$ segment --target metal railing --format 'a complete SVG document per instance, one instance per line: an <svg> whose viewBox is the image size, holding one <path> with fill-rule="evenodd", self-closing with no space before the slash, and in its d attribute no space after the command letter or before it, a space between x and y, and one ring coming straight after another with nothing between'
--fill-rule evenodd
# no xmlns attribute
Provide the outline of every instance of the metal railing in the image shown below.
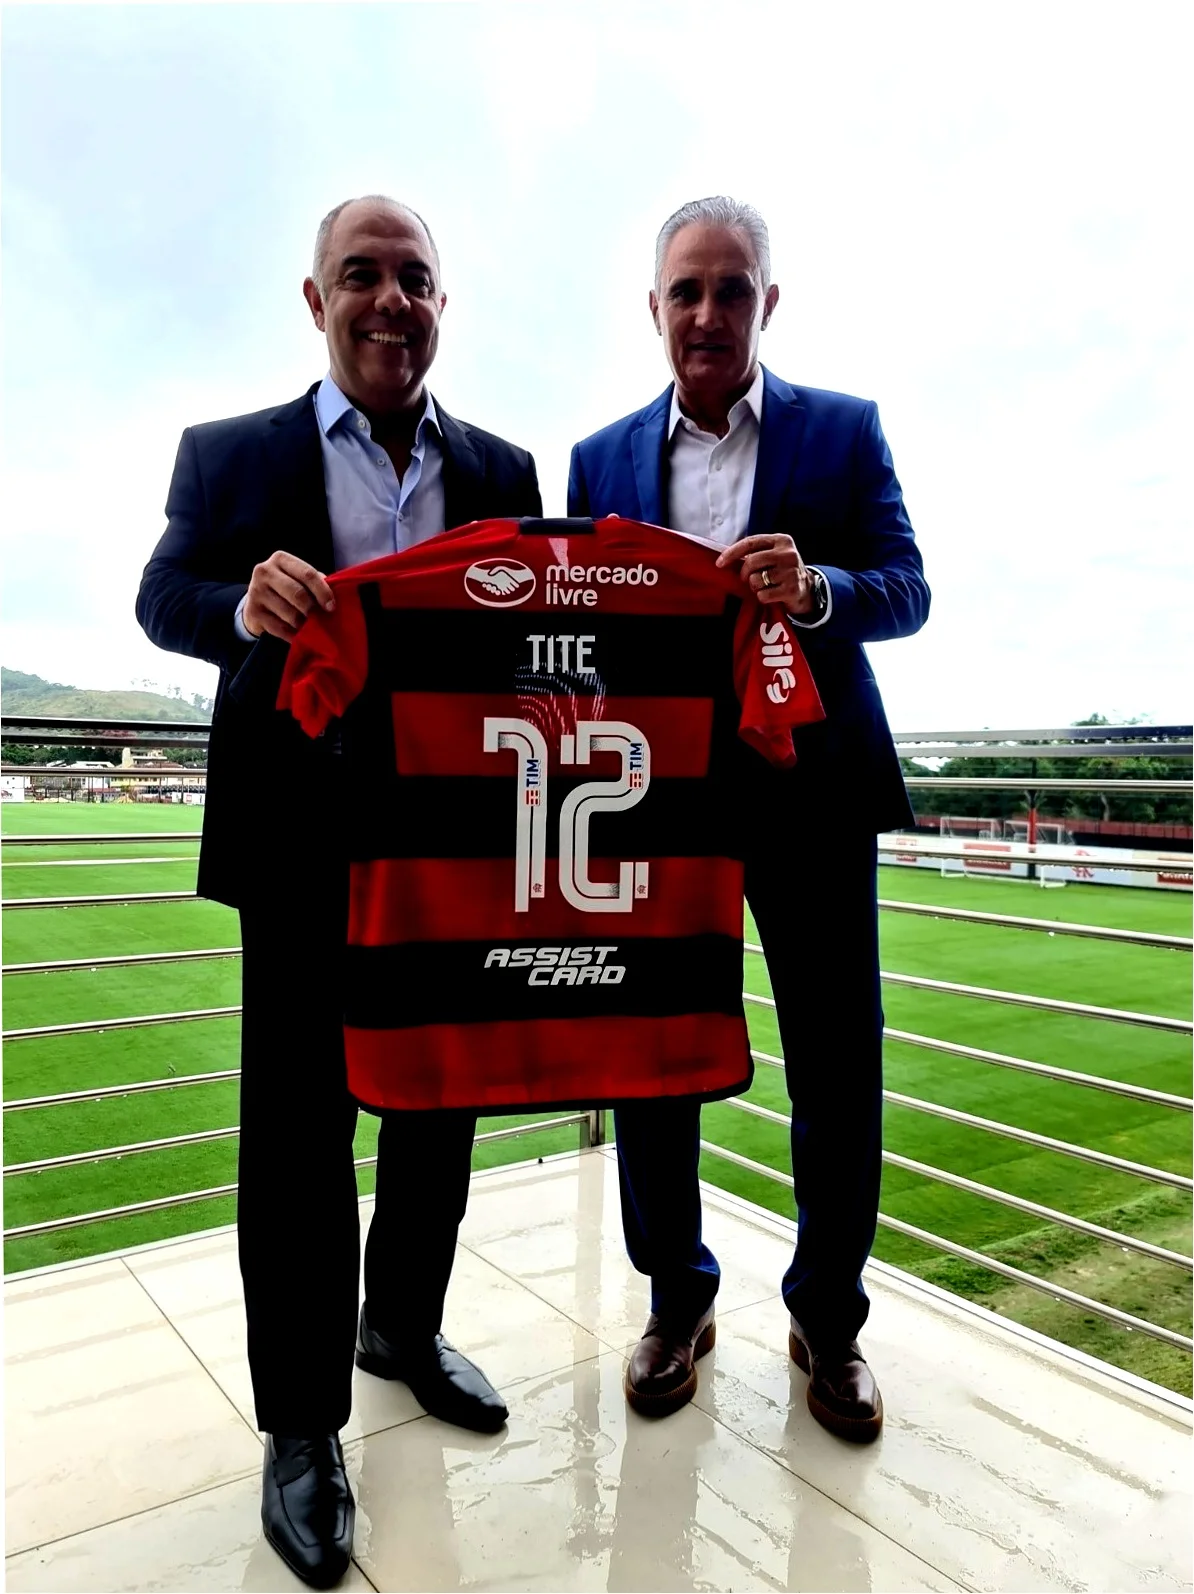
<svg viewBox="0 0 1194 1594"><path fill-rule="evenodd" d="M1135 778L1075 778L1024 776L985 777L925 775L906 775L906 785L916 788L1058 791L1073 790L1104 793L1190 794L1193 784L1188 779L1157 777ZM206 768L190 767L165 773L148 768L135 768L113 765L106 769L75 770L59 765L30 765L0 762L0 774L48 778L82 783L99 779L150 784L156 781L177 785L206 779ZM985 756L1006 756L1006 750L998 754L992 752ZM1158 748L1151 746L1145 750L1155 754ZM188 839L182 836L151 839ZM912 757L928 756L917 751ZM1088 749L1080 756L1092 756ZM144 836L125 839L150 839ZM965 757L980 755L966 752Z"/></svg>
<svg viewBox="0 0 1194 1594"><path fill-rule="evenodd" d="M1012 1282L1039 1292L1134 1331L1140 1332L1185 1351L1194 1351L1194 1340L1161 1326L1075 1292L975 1250L881 1212L878 1221L881 1226L919 1241L925 1245L995 1273ZM788 1176L771 1167L702 1138L701 1150L787 1187L790 1183ZM732 1106L741 1107L741 1103L733 1101Z"/></svg>
<svg viewBox="0 0 1194 1594"><path fill-rule="evenodd" d="M0 734L7 743L46 745L96 746L109 745L114 749L148 747L163 749L185 747L207 748L210 726L203 720L166 721L6 714L0 717Z"/></svg>
<svg viewBox="0 0 1194 1594"><path fill-rule="evenodd" d="M1192 743L1148 740L1156 736L1189 737L1191 727L1080 727L1034 732L938 732L896 737L901 757L1189 757ZM916 1159L885 1150L885 1164L1189 1273L1194 1262L1184 1254ZM1186 1193L1194 1191L1194 1181L1183 1175L895 1091L883 1091L888 1104ZM989 1255L882 1213L881 1226L1087 1312L1187 1351L1194 1349L1191 1338L1053 1283ZM1185 1113L1194 1112L1194 1099L886 1026L885 1039ZM1189 1020L884 971L883 981L924 991L1188 1036L1194 1029ZM1194 951L1194 938L883 899L885 912L926 915L965 924L1074 936L1178 952ZM47 743L110 740L121 745L201 745L205 726L90 721L81 729L63 720L7 716L2 727L8 739ZM231 1068L16 1099L4 1103L5 1114L233 1081L240 1070ZM4 1168L6 1178L236 1138L239 1130L227 1127L26 1161ZM225 1184L9 1228L2 1237L9 1241L233 1195L236 1186ZM4 975L27 975L239 957L239 946L5 964ZM239 1005L28 1027L3 1033L9 1041L238 1017ZM1190 791L1190 781L913 777L909 785L1048 789ZM479 1144L576 1126L581 1148L606 1139L606 1112L592 1109L487 1132L476 1137ZM201 832L183 831L4 837L4 846L28 847L193 842ZM139 893L5 899L5 910L194 901L195 892ZM881 838L881 849L937 857L982 856L974 842L894 836ZM704 1151L791 1188L789 1174L702 1139ZM1137 853L1132 861L1115 860L1108 867L1190 871L1189 854ZM994 856L1052 863L1051 846L1004 842L989 849ZM787 1128L791 1116L739 1098L726 1106ZM4 765L5 773L87 777L98 772ZM114 776L150 782L155 772L113 767ZM744 991L744 1001L775 1010L775 998ZM753 1050L755 1061L783 1070L783 1058ZM206 771L189 768L160 778L203 779ZM377 1158L363 1156L355 1165L369 1167Z"/></svg>
<svg viewBox="0 0 1194 1594"><path fill-rule="evenodd" d="M1132 849L1132 858L1120 858L1114 848L1112 858L1099 861L1097 849L1075 847L1069 844L987 840L980 838L930 837L922 833L906 834L883 833L877 839L879 855L900 854L936 860L963 860L967 862L1031 863L1070 866L1076 863L1099 862L1101 867L1118 871L1150 873L1170 870L1187 873L1194 867L1194 857L1187 853Z"/></svg>
<svg viewBox="0 0 1194 1594"><path fill-rule="evenodd" d="M1029 1007L1053 1013L1111 1021L1182 1034L1194 1034L1194 1022L1155 1014L1106 1008L1084 1003L1069 1002L1022 993L979 987L921 977L881 971L881 981L942 993ZM241 1006L233 1005L144 1015L121 1016L7 1030L0 1037L6 1043L53 1036L228 1018L240 1016ZM746 992L743 1000L775 1008L774 999ZM760 953L762 948L746 942L745 950Z"/></svg>
<svg viewBox="0 0 1194 1594"><path fill-rule="evenodd" d="M1191 738L1192 728L1189 724L1114 725L1075 725L1042 729L976 729L894 733L893 739L902 756L920 756L919 749L925 745L947 744L950 756L971 756L975 748L1003 743L998 756L1036 753L1048 757L1059 743L1088 746L1093 743L1113 744L1111 756L1122 756L1124 744L1148 743L1150 752L1162 752L1176 740ZM189 744L206 745L209 729L207 722L191 720L170 721L6 714L0 717L0 733L6 741L39 744L99 745L104 739L116 746L135 745L143 737L149 745L167 747Z"/></svg>
<svg viewBox="0 0 1194 1594"><path fill-rule="evenodd" d="M1194 951L1194 938L971 910L881 898L878 905L881 910L990 926L1029 930L1180 951ZM4 965L0 972L6 975L55 972L145 964L208 960L241 955L240 946L171 952L146 953L46 961ZM196 892L177 893L31 899L10 899L5 906L79 906L117 904L125 905L147 900L196 900Z"/></svg>
<svg viewBox="0 0 1194 1594"><path fill-rule="evenodd" d="M237 1186L233 1183L30 1224L20 1225L4 1231L3 1238L5 1242L209 1200L237 1194ZM477 1135L473 1144L482 1144L577 1125L579 1129L579 1150L586 1150L605 1142L605 1114L602 1110L574 1113ZM132 1152L156 1150L172 1145L229 1138L240 1132L233 1128L120 1148L6 1168L5 1173L40 1171L43 1166L59 1166L72 1162L91 1161ZM376 1166L377 1155L354 1159L354 1168Z"/></svg>

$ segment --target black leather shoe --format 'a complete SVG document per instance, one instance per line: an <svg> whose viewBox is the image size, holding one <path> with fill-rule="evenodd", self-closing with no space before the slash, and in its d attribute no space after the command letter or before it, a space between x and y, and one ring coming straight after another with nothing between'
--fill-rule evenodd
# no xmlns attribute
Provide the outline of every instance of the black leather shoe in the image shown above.
<svg viewBox="0 0 1194 1594"><path fill-rule="evenodd" d="M507 1407L481 1370L439 1334L414 1346L399 1346L369 1326L362 1308L358 1328L356 1365L373 1376L406 1382L424 1410L446 1422L482 1433L494 1433L501 1429L508 1417Z"/></svg>
<svg viewBox="0 0 1194 1594"><path fill-rule="evenodd" d="M332 1434L313 1439L266 1435L263 1473L262 1520L266 1539L296 1575L315 1588L330 1588L342 1578L349 1567L356 1511L338 1435Z"/></svg>

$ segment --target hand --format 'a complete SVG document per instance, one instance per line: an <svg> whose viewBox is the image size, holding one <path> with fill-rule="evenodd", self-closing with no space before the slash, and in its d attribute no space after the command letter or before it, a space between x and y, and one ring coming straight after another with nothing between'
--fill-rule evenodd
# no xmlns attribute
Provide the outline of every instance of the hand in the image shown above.
<svg viewBox="0 0 1194 1594"><path fill-rule="evenodd" d="M301 559L283 551L276 551L270 558L254 567L242 615L244 625L251 635L258 637L264 632L290 643L306 616L317 606L331 612L335 607L335 597L324 575Z"/></svg>
<svg viewBox="0 0 1194 1594"><path fill-rule="evenodd" d="M732 544L721 553L715 564L721 569L741 559L741 578L751 589L761 604L780 604L787 613L795 615L811 614L815 609L814 581L791 537L784 534L767 534L746 537Z"/></svg>

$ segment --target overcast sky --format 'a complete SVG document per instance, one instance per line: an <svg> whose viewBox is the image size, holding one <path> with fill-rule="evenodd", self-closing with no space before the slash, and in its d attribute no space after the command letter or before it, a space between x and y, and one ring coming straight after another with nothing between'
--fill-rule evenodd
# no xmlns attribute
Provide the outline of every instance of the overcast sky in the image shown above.
<svg viewBox="0 0 1194 1594"><path fill-rule="evenodd" d="M702 4L489 4L6 6L3 38L4 664L75 684L117 688L144 680L210 693L213 669L151 648L132 617L139 572L158 537L178 437L185 425L289 400L326 371L325 352L300 294L318 218L342 197L381 189L425 213L440 244L448 302L431 387L448 409L534 451L548 513L563 513L569 447L577 438L653 399L669 378L646 306L657 226L683 200L720 191L754 202L769 220L780 304L762 343L763 362L787 380L876 398L935 596L921 635L871 649L894 726L907 730L1060 724L1093 711L1188 720L1190 258L1186 234L1190 95L1177 6Z"/></svg>

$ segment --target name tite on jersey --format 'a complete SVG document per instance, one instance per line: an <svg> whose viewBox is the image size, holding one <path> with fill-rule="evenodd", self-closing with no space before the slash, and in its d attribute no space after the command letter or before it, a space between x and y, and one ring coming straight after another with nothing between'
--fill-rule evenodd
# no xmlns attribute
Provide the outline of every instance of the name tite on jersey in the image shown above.
<svg viewBox="0 0 1194 1594"><path fill-rule="evenodd" d="M525 947L493 947L486 953L484 969L493 967L529 970L526 983L531 986L600 984L607 985L621 984L626 974L626 966L609 963L607 959L619 950L616 945L567 947L553 946Z"/></svg>

